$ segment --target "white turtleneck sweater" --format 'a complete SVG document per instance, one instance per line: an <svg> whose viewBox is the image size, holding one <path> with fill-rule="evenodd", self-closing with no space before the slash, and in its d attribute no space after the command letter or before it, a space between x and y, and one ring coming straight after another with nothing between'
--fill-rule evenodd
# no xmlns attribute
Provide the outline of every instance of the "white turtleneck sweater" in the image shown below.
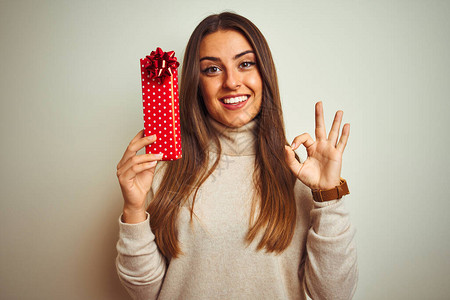
<svg viewBox="0 0 450 300"><path fill-rule="evenodd" d="M116 264L119 277L133 299L306 299L306 293L313 299L350 299L354 293L358 277L356 248L354 242L355 229L350 222L348 213L344 206L345 198L322 203L313 202L309 188L298 180L295 185L295 195L297 207L297 216L295 232L291 243L285 251L278 255L256 250L260 235L246 248L245 237L248 229L251 200L253 192L252 179L254 168L255 151L253 130L257 123L253 121L237 129L230 129L213 120L215 127L229 136L231 140L221 137L222 155L218 167L200 188L194 207L194 227L189 227L190 213L188 206L182 207L178 222L178 239L184 254L169 261L160 253L149 224L149 214L146 221L136 224L119 223L120 232L117 247L118 254ZM159 163L149 196L150 202L161 182L164 163ZM217 156L216 148L210 147L210 166Z"/></svg>

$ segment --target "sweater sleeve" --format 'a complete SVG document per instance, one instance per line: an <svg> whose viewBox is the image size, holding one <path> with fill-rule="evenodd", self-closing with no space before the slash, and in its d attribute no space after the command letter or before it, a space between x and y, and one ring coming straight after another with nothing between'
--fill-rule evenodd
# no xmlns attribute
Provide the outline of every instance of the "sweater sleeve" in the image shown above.
<svg viewBox="0 0 450 300"><path fill-rule="evenodd" d="M306 246L306 256L304 268L304 280L305 290L312 299L351 299L356 289L358 277L357 257L356 248L354 241L355 229L350 222L349 214L345 207L345 197L341 198L342 199L321 203L313 201L314 205L310 213L311 221L311 226L308 232Z"/></svg>
<svg viewBox="0 0 450 300"><path fill-rule="evenodd" d="M151 230L149 222L150 215L147 212L147 219L141 223L135 224L129 224L121 222L121 216L119 219L119 239L117 243L117 247L118 254L116 260L116 267L120 280L133 299L157 299L162 284L166 269L166 262L164 257L160 252L156 244L154 235Z"/></svg>

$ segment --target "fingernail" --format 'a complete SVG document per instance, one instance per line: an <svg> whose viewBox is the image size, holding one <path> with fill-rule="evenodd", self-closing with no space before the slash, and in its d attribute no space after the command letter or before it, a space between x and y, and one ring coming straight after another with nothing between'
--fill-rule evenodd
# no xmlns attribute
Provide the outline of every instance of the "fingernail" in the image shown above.
<svg viewBox="0 0 450 300"><path fill-rule="evenodd" d="M158 153L160 154L155 154L160 157L161 157L165 154L162 153Z"/></svg>
<svg viewBox="0 0 450 300"><path fill-rule="evenodd" d="M147 137L149 140L154 140L156 136L155 134L152 135Z"/></svg>
<svg viewBox="0 0 450 300"><path fill-rule="evenodd" d="M294 143L292 143L291 148L295 148L296 144Z"/></svg>

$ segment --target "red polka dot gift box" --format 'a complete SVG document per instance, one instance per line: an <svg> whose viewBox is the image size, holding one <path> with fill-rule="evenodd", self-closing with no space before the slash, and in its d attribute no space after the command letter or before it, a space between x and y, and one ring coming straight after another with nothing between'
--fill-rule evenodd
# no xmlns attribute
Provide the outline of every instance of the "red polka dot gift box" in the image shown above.
<svg viewBox="0 0 450 300"><path fill-rule="evenodd" d="M178 74L177 70L179 63L176 58L174 51L164 52L158 47L156 51L152 51L151 54L140 60L144 122L144 126L145 136L156 134L157 140L146 147L146 153L164 153L162 160L166 161L175 160L182 157L180 126L179 104L178 81Z"/></svg>

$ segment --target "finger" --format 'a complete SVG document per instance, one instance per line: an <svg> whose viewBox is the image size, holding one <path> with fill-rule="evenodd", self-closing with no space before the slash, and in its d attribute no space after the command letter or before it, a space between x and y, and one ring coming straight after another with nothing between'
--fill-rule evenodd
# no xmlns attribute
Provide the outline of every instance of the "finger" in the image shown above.
<svg viewBox="0 0 450 300"><path fill-rule="evenodd" d="M336 147L338 151L343 152L346 146L350 131L350 124L346 123L343 127L342 132L341 138L340 138L339 142Z"/></svg>
<svg viewBox="0 0 450 300"><path fill-rule="evenodd" d="M142 172L147 170L151 170L155 168L157 164L157 161L153 161L151 162L147 162L139 164L135 164L119 177L119 182L125 182L132 179L138 174Z"/></svg>
<svg viewBox="0 0 450 300"><path fill-rule="evenodd" d="M123 156L119 163L118 162L117 169L118 169L129 159L133 156L135 156L137 152L145 146L150 144L156 141L156 135L152 135L147 137L142 137L136 136L130 143L125 151Z"/></svg>
<svg viewBox="0 0 450 300"><path fill-rule="evenodd" d="M333 122L332 127L329 134L328 140L332 142L334 146L336 146L338 137L339 135L339 131L342 119L343 113L344 112L340 110L336 112L335 117Z"/></svg>
<svg viewBox="0 0 450 300"><path fill-rule="evenodd" d="M303 165L295 158L295 154L292 148L286 145L285 148L285 159L286 163L294 174L298 177L298 175Z"/></svg>
<svg viewBox="0 0 450 300"><path fill-rule="evenodd" d="M136 155L132 157L120 167L117 171L117 176L119 177L129 169L135 165L154 161L162 160L163 156L163 154L154 154L148 153L150 154Z"/></svg>
<svg viewBox="0 0 450 300"><path fill-rule="evenodd" d="M130 141L129 146L134 143L138 140L144 136L144 129L143 129L139 131L134 138ZM120 167L128 158L125 158L125 156L127 152L128 148L127 148L122 158L118 164L117 167L118 170Z"/></svg>
<svg viewBox="0 0 450 300"><path fill-rule="evenodd" d="M315 127L316 125L315 132L316 140L322 140L326 139L326 132L324 120L323 111L323 105L321 101L320 101L316 103L315 108Z"/></svg>
<svg viewBox="0 0 450 300"><path fill-rule="evenodd" d="M143 129L139 131L135 137L134 137L130 143L130 144L137 141L138 140L143 137L144 137L144 129Z"/></svg>
<svg viewBox="0 0 450 300"><path fill-rule="evenodd" d="M291 145L291 147L294 151L295 150L302 144L307 148L308 148L314 144L314 141L311 136L307 133L304 133L296 137Z"/></svg>

